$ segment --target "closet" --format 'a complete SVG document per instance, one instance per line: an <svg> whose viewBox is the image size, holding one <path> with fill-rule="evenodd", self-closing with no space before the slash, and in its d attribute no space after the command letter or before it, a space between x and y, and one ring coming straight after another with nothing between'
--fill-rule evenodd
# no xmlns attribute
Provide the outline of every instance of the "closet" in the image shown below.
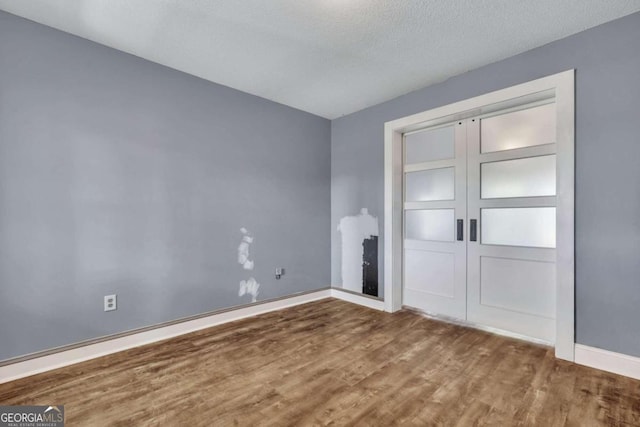
<svg viewBox="0 0 640 427"><path fill-rule="evenodd" d="M556 324L556 105L553 98L403 133L402 139L403 211L402 304L436 315L503 330L550 343L555 342Z"/></svg>

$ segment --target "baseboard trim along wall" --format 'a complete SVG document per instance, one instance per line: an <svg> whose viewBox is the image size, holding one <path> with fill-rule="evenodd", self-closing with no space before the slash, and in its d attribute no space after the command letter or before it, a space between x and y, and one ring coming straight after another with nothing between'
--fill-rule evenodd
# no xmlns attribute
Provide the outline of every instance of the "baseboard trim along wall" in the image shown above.
<svg viewBox="0 0 640 427"><path fill-rule="evenodd" d="M23 359L0 367L0 384L107 355L201 330L218 325L306 303L331 297L377 310L384 311L384 300L353 293L337 288L328 288L320 290L291 296L218 312L186 320L144 329L139 331L106 338L84 344L80 343L58 351ZM640 380L640 358L584 345L575 344L575 363Z"/></svg>
<svg viewBox="0 0 640 427"><path fill-rule="evenodd" d="M20 358L13 362L0 366L0 384L107 355L182 335L226 323L314 301L331 297L378 310L384 310L384 304L382 300L349 292L334 288L326 288L319 290L257 303L238 308L223 310L155 326L89 341Z"/></svg>
<svg viewBox="0 0 640 427"><path fill-rule="evenodd" d="M584 345L580 344L575 344L575 363L586 366L621 375L640 380L640 358Z"/></svg>
<svg viewBox="0 0 640 427"><path fill-rule="evenodd" d="M224 310L199 317L149 328L113 337L109 337L84 344L73 345L48 354L36 355L0 367L0 384L66 366L159 341L171 338L226 323L314 301L331 297L333 292L330 288L320 290L249 305L235 309Z"/></svg>
<svg viewBox="0 0 640 427"><path fill-rule="evenodd" d="M331 290L331 296L335 298L360 305L377 310L384 311L384 300L362 294L358 294L338 288L334 287Z"/></svg>

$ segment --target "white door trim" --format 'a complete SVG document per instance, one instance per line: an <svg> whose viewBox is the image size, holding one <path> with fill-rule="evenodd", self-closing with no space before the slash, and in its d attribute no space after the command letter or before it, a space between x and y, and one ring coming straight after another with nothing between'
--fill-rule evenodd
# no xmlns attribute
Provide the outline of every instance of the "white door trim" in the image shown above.
<svg viewBox="0 0 640 427"><path fill-rule="evenodd" d="M342 288L332 287L330 291L331 291L331 297L377 310L384 311L384 302L380 299L373 297L367 296L363 294L357 294L352 292L346 291Z"/></svg>
<svg viewBox="0 0 640 427"><path fill-rule="evenodd" d="M438 124L477 116L544 99L554 98L557 112L557 229L556 262L557 266L556 331L555 356L570 361L574 361L574 302L575 280L574 237L574 166L575 122L574 69L563 72L465 100L385 123L385 166L384 190L385 197L384 220L384 279L385 311L393 312L402 308L402 163L402 135L407 132Z"/></svg>

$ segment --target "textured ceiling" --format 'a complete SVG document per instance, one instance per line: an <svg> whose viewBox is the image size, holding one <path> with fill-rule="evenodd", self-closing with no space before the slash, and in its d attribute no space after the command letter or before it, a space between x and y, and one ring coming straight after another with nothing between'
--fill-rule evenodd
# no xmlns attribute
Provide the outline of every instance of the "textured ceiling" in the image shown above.
<svg viewBox="0 0 640 427"><path fill-rule="evenodd" d="M339 117L481 66L550 42L591 27L640 10L640 0L207 0L0 0L0 9L209 80L329 118Z"/></svg>

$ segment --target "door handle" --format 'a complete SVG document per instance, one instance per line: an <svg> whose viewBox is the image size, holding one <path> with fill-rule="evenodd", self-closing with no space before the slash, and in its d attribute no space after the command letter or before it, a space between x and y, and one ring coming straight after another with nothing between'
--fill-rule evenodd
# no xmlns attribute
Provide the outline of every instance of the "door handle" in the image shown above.
<svg viewBox="0 0 640 427"><path fill-rule="evenodd" d="M474 241L473 242L477 241L477 220L475 219L471 219L470 222L470 241Z"/></svg>
<svg viewBox="0 0 640 427"><path fill-rule="evenodd" d="M464 240L463 233L463 219L458 219L457 222L457 241L462 241Z"/></svg>

